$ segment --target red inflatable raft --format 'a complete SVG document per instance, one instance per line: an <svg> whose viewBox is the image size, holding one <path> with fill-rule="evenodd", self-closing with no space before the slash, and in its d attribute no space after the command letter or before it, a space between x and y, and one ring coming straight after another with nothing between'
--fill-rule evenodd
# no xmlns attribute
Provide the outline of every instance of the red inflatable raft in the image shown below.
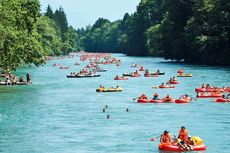
<svg viewBox="0 0 230 153"><path fill-rule="evenodd" d="M169 84L179 84L179 82L175 81L169 81Z"/></svg>
<svg viewBox="0 0 230 153"><path fill-rule="evenodd" d="M189 103L191 102L191 98L190 100L182 99L176 99L175 102L176 103L178 104Z"/></svg>
<svg viewBox="0 0 230 153"><path fill-rule="evenodd" d="M197 88L194 90L198 93L199 92L224 92L225 90L221 88Z"/></svg>
<svg viewBox="0 0 230 153"><path fill-rule="evenodd" d="M175 88L175 86L171 85L166 85L162 86L162 85L158 87L160 88Z"/></svg>
<svg viewBox="0 0 230 153"><path fill-rule="evenodd" d="M115 77L114 80L128 80L128 78L126 77Z"/></svg>
<svg viewBox="0 0 230 153"><path fill-rule="evenodd" d="M198 98L221 98L222 96L222 94L216 93L212 93L206 94L200 93L202 94L198 94L197 97Z"/></svg>
<svg viewBox="0 0 230 153"><path fill-rule="evenodd" d="M215 102L230 102L230 99L218 98L213 101Z"/></svg>
<svg viewBox="0 0 230 153"><path fill-rule="evenodd" d="M161 99L157 100L141 99L138 99L137 102L140 103L172 103L175 101L165 101Z"/></svg>
<svg viewBox="0 0 230 153"><path fill-rule="evenodd" d="M184 152L184 150L183 149L178 147L179 146L175 146L170 144L161 144L161 142L158 146L159 150L169 151L180 152ZM192 147L192 151L202 151L206 150L206 146L203 144L201 145L197 145Z"/></svg>
<svg viewBox="0 0 230 153"><path fill-rule="evenodd" d="M145 71L144 67L142 67L138 70L141 71Z"/></svg>

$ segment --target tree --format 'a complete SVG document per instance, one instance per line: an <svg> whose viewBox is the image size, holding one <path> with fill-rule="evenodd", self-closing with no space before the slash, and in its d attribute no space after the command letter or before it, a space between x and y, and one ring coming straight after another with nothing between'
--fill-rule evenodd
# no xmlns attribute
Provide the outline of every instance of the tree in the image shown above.
<svg viewBox="0 0 230 153"><path fill-rule="evenodd" d="M40 15L39 10L40 5L38 0L1 0L0 3L0 62L0 67L4 72L8 72L17 69L17 67L23 64L34 64L37 66L42 64L45 62L43 49L41 44L39 41L40 37L35 27L35 25Z"/></svg>

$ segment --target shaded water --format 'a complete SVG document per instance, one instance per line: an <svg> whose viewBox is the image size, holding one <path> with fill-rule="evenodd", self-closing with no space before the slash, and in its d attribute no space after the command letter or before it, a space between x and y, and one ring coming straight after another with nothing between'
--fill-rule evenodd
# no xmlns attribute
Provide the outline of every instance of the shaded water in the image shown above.
<svg viewBox="0 0 230 153"><path fill-rule="evenodd" d="M38 153L48 153L52 152L59 153L106 153L110 152L129 153L143 153L158 152L158 141L154 142L149 141L151 137L155 137L161 134L166 129L170 130L172 135L177 135L181 125L186 126L191 135L197 135L204 139L207 147L206 153L228 153L230 148L230 127L230 103L224 104L211 102L212 99L200 99L189 104L184 105L170 104L137 104L132 99L144 93L151 97L156 91L161 97L169 93L176 98L185 93L195 96L194 89L204 83L208 83L219 86L230 86L230 68L184 65L178 64L162 63L163 59L154 58L129 57L117 54L115 56L122 60L122 67L117 67L114 65L106 65L101 67L108 69L108 72L102 74L100 78L84 79L67 79L66 75L73 71L77 71L88 63L83 61L80 66L74 66L74 62L79 62L79 58L59 60L54 60L49 62L43 67L26 67L19 70L17 74L25 74L28 70L33 78L33 85L29 86L0 87L0 152L19 153L31 152ZM160 70L166 72L166 76L160 76L157 78L131 78L127 81L114 81L113 78L118 74L120 75L125 72L133 72L135 69L129 67L133 63L143 64L148 69L153 71ZM193 78L178 78L180 84L174 89L169 89L162 90L150 88L165 82L171 77L175 76L177 71L181 67L188 73L193 73ZM125 90L120 93L96 93L95 89L101 84L107 87L119 85ZM60 70L56 67L50 66L54 63L60 63L66 66L71 66L70 70ZM106 105L110 106L108 112L102 114L102 108ZM111 119L106 119L106 114L110 114ZM130 112L125 112L126 108L130 108Z"/></svg>

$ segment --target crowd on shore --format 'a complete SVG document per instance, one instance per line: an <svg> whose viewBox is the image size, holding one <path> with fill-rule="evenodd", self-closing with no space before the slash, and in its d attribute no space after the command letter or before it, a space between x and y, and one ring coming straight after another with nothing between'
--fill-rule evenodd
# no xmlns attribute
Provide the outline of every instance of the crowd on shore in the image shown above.
<svg viewBox="0 0 230 153"><path fill-rule="evenodd" d="M23 79L25 78L21 75L22 76L18 77L10 73L9 74L3 73L0 74L0 85L23 85L32 84L32 81L30 73L27 72L26 75L26 79Z"/></svg>

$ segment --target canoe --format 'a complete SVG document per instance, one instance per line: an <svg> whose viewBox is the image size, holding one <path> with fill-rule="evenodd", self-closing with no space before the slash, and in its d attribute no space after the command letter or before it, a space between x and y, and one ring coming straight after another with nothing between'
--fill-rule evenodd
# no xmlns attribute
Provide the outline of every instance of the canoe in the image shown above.
<svg viewBox="0 0 230 153"><path fill-rule="evenodd" d="M178 73L177 77L192 77L192 74L188 74Z"/></svg>
<svg viewBox="0 0 230 153"><path fill-rule="evenodd" d="M175 88L175 86L171 85L166 85L162 86L162 85L158 87L160 88Z"/></svg>
<svg viewBox="0 0 230 153"><path fill-rule="evenodd" d="M185 151L177 146L175 146L171 144L164 144L160 143L158 146L159 150L170 151L179 152L183 152ZM206 150L206 146L203 144L199 145L196 145L192 147L192 151L202 151Z"/></svg>
<svg viewBox="0 0 230 153"><path fill-rule="evenodd" d="M220 98L218 98L213 101L215 102L230 102L230 99Z"/></svg>
<svg viewBox="0 0 230 153"><path fill-rule="evenodd" d="M100 88L96 89L96 92L120 92L124 89L120 88Z"/></svg>

